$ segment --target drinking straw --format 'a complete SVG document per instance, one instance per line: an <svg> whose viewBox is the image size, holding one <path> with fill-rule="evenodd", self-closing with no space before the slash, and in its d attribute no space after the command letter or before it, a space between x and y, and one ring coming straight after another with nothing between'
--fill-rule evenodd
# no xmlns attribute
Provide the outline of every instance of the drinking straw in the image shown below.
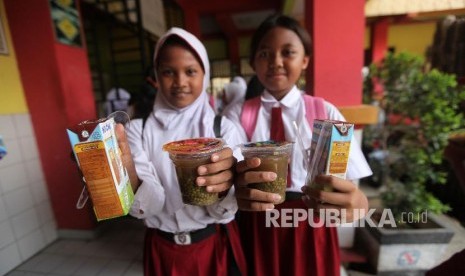
<svg viewBox="0 0 465 276"><path fill-rule="evenodd" d="M296 122L297 121L293 121L293 124L296 131L296 134L299 145L302 151L304 162L305 169L306 167L307 169L309 160L308 159L309 157L306 150L304 146L303 139L298 126Z"/></svg>

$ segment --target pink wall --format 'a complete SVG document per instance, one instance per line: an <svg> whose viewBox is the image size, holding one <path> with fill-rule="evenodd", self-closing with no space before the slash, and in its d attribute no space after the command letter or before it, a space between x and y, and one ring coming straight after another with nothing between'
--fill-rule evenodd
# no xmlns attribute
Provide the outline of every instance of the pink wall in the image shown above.
<svg viewBox="0 0 465 276"><path fill-rule="evenodd" d="M82 187L78 177L77 168L70 158L71 148L66 133L66 128L82 120L94 118L96 113L94 105L90 72L85 49L61 44L55 41L49 5L47 0L32 0L26 1L4 0L5 6L26 98L38 145L41 160L58 228L63 229L89 229L94 228L96 224L91 209L76 210L75 205Z"/></svg>
<svg viewBox="0 0 465 276"><path fill-rule="evenodd" d="M364 15L364 0L341 1L335 0L315 0L304 2L307 6L305 16L307 29L311 30L314 45L313 59L314 57L313 67L307 75L307 79L313 80L313 85L310 84L313 89L313 95L323 97L337 106L344 106L361 104L362 98L362 80L361 71L363 64L364 32L364 26L365 22Z"/></svg>

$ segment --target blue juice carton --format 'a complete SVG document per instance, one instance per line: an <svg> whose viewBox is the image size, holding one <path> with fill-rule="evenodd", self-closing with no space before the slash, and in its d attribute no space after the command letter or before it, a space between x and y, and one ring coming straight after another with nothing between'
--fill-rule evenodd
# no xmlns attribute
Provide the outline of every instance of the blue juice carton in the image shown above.
<svg viewBox="0 0 465 276"><path fill-rule="evenodd" d="M314 121L313 127L312 140L310 152L310 159L308 163L308 166L306 182L308 186L322 190L332 190L328 187L323 187L314 181L315 175L323 174L335 176L344 179L346 178L347 167L349 159L350 149L354 128L354 124L346 122L333 120L317 120Z"/></svg>
<svg viewBox="0 0 465 276"><path fill-rule="evenodd" d="M134 196L128 174L122 163L120 150L118 146L115 130L116 125L113 118L107 118L94 121L85 121L78 124L75 128L66 130L76 159L84 177L87 191L91 199L97 220L102 220L127 215L134 200Z"/></svg>

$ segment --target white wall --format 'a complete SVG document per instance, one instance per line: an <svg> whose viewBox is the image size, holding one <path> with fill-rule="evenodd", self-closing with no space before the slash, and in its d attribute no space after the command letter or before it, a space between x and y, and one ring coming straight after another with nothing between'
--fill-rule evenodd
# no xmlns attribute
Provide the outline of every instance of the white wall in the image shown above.
<svg viewBox="0 0 465 276"><path fill-rule="evenodd" d="M54 219L46 184L43 173L33 130L29 114L0 115L0 134L3 138L8 154L0 162L0 276L5 274L57 239L56 223Z"/></svg>

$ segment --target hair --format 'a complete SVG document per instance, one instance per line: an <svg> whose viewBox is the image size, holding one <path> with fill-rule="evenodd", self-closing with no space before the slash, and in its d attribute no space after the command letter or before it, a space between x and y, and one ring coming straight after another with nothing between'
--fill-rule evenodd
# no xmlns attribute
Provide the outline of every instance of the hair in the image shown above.
<svg viewBox="0 0 465 276"><path fill-rule="evenodd" d="M184 48L192 53L202 68L205 73L205 70L204 65L200 57L196 51L182 38L177 35L171 35L164 41L162 46L161 47L158 52L158 54L154 61L154 66L156 66L155 70L156 69L158 69L159 65L158 61L160 56L166 48L170 47L171 46L179 46Z"/></svg>
<svg viewBox="0 0 465 276"><path fill-rule="evenodd" d="M311 50L312 41L310 36L306 29L301 26L298 21L293 18L280 14L275 14L270 16L263 21L255 32L252 38L251 43L249 62L252 65L260 43L264 36L272 29L276 27L281 27L295 32L300 39L304 47L305 53L306 55L310 56L312 51Z"/></svg>
<svg viewBox="0 0 465 276"><path fill-rule="evenodd" d="M264 87L260 82L260 81L256 75L252 75L254 76L249 80L245 96L245 100L246 100L259 96L265 88Z"/></svg>

